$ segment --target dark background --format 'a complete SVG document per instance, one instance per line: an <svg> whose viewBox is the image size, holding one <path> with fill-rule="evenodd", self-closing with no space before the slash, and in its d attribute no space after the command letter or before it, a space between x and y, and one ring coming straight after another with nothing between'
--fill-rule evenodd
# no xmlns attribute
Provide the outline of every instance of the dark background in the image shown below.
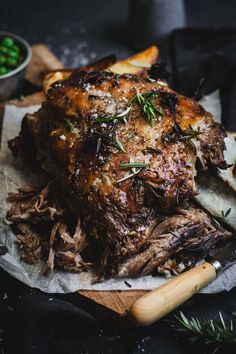
<svg viewBox="0 0 236 354"><path fill-rule="evenodd" d="M16 346L15 353L19 354L34 353L46 354L63 353L67 354L82 353L110 353L115 354L144 353L187 354L195 352L194 347L187 344L186 339L175 332L168 321L163 320L149 327L139 329L129 325L99 323L99 329L95 329L89 321L82 319L78 310L79 303L74 307L67 308L67 304L62 297L43 294L35 290L31 290L10 277L0 270L0 350L12 341L12 347ZM124 57L134 52L132 45L127 34L128 8L128 0L87 0L83 1L69 0L45 0L41 1L25 0L7 0L1 1L0 10L0 29L17 33L27 39L31 44L38 43L45 43L58 56L66 67L75 67L86 64L108 54L116 53L118 57ZM234 0L186 0L187 25L191 27L208 27L212 28L229 27L236 27L236 4ZM183 307L186 314L207 318L218 317L219 309L227 319L232 319L230 312L236 309L236 290L227 293L207 296L197 295ZM54 310L58 317L57 325L53 321L49 332L48 321L53 320L51 315ZM47 331L42 328L42 323L35 325L32 316L43 319ZM48 349L42 349L46 338L51 343ZM24 336L24 347L18 346ZM50 303L44 314L45 302ZM32 322L38 330L32 329ZM171 314L167 320L173 319Z"/></svg>
<svg viewBox="0 0 236 354"><path fill-rule="evenodd" d="M71 66L75 67L108 54L115 53L120 57L124 57L133 52L127 33L128 9L129 0L41 0L37 1L33 0L1 0L0 13L0 26L2 30L7 30L17 33L27 39L31 44L36 43L45 43L62 61L67 66ZM236 27L236 8L234 0L185 0L187 20L187 26L196 27Z"/></svg>

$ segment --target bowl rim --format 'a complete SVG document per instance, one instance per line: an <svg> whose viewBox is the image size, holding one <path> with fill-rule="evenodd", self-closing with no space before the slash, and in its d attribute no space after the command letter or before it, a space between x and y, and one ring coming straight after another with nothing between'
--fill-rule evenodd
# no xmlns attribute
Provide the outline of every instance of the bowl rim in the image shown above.
<svg viewBox="0 0 236 354"><path fill-rule="evenodd" d="M25 59L20 66L19 66L15 69L5 74L1 75L0 76L0 80L8 78L18 73L26 67L29 63L32 57L32 52L31 47L27 41L21 37L13 33L6 31L0 31L0 36L8 36L20 42L26 48L27 54Z"/></svg>

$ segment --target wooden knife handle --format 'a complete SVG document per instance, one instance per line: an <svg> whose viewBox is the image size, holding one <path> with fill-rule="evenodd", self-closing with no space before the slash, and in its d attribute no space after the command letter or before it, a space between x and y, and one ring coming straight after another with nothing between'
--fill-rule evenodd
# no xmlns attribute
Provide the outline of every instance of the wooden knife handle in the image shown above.
<svg viewBox="0 0 236 354"><path fill-rule="evenodd" d="M169 281L158 288L148 293L140 298L131 306L130 311L131 316L138 325L143 326L148 325L163 317L180 305L190 298L202 288L215 279L216 275L215 267L212 264L205 262L192 269L185 272Z"/></svg>

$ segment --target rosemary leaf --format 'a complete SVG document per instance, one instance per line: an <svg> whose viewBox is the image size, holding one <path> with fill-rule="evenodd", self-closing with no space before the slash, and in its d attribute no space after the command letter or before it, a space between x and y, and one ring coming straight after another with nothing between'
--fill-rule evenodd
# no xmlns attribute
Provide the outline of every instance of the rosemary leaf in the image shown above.
<svg viewBox="0 0 236 354"><path fill-rule="evenodd" d="M125 110L116 116L117 118L121 118L128 114L130 112L131 108L131 106L129 106L125 109L127 110Z"/></svg>
<svg viewBox="0 0 236 354"><path fill-rule="evenodd" d="M122 169L137 168L146 168L148 165L144 163L135 162L131 162L129 163L121 163L120 166Z"/></svg>
<svg viewBox="0 0 236 354"><path fill-rule="evenodd" d="M72 132L73 132L75 128L74 124L71 122L69 118L64 118L65 121L67 126L71 133Z"/></svg>
<svg viewBox="0 0 236 354"><path fill-rule="evenodd" d="M96 153L97 154L98 154L101 147L102 139L99 137L97 142Z"/></svg>
<svg viewBox="0 0 236 354"><path fill-rule="evenodd" d="M142 168L137 169L134 173L133 173L129 175L128 175L121 179L116 182L117 184L125 181L133 177L139 173L141 172Z"/></svg>
<svg viewBox="0 0 236 354"><path fill-rule="evenodd" d="M222 216L225 218L230 214L231 210L231 208L229 208L225 213L222 209Z"/></svg>
<svg viewBox="0 0 236 354"><path fill-rule="evenodd" d="M118 147L121 151L125 153L126 152L124 147L120 140L119 139L117 135L116 136L116 142Z"/></svg>
<svg viewBox="0 0 236 354"><path fill-rule="evenodd" d="M105 123L111 122L117 119L123 119L127 124L127 122L126 118L124 118L130 111L131 110L131 106L128 106L125 110L118 114L119 115L108 117L98 117L95 121L96 123L100 122L100 123L104 122Z"/></svg>
<svg viewBox="0 0 236 354"><path fill-rule="evenodd" d="M231 208L229 208L225 213L222 209L221 214L222 215L215 215L212 217L212 221L217 225L215 226L221 226L220 223L221 222L225 222L225 220L229 215L231 211Z"/></svg>

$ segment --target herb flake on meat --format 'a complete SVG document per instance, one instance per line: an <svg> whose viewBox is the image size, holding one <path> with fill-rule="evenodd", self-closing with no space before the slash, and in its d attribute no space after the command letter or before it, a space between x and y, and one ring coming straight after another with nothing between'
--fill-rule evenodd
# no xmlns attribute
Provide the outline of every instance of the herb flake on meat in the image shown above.
<svg viewBox="0 0 236 354"><path fill-rule="evenodd" d="M115 139L116 141L117 147L118 145L119 150L125 153L126 151L122 143L119 139L117 135L116 135Z"/></svg>
<svg viewBox="0 0 236 354"><path fill-rule="evenodd" d="M120 166L122 169L135 168L146 168L148 165L145 163L133 162L129 162L131 163L121 163Z"/></svg>
<svg viewBox="0 0 236 354"><path fill-rule="evenodd" d="M75 128L74 124L73 124L69 118L64 118L65 121L68 129L71 131L69 132L74 132Z"/></svg>
<svg viewBox="0 0 236 354"><path fill-rule="evenodd" d="M216 225L221 227L220 223L223 222L225 222L225 220L229 215L231 211L231 208L230 208L225 212L222 210L220 215L214 215L212 218L213 221Z"/></svg>

